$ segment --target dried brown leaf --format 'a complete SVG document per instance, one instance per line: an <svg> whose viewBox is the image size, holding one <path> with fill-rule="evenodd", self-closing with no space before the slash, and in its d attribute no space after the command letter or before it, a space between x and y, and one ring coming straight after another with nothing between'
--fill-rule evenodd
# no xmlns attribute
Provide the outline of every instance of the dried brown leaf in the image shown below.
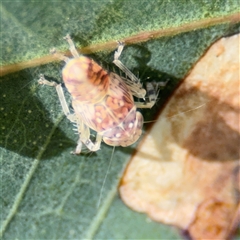
<svg viewBox="0 0 240 240"><path fill-rule="evenodd" d="M239 78L239 34L231 37L222 39L215 43L195 66L183 83L176 92L147 136L140 145L136 154L132 159L125 172L119 189L123 201L134 210L147 213L154 220L177 226L188 231L193 239L226 239L236 225L232 223L236 217L239 201L239 151L240 133Z"/></svg>

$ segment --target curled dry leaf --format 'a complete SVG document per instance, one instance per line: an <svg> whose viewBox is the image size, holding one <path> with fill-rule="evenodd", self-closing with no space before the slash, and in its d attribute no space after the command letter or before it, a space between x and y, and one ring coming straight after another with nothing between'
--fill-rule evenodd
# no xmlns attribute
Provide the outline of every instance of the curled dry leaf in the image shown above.
<svg viewBox="0 0 240 240"><path fill-rule="evenodd" d="M239 34L228 38L223 38L213 45L195 66L171 99L155 124L140 145L136 154L132 159L127 168L123 177L119 188L122 199L128 206L137 211L146 213L154 220L173 225L187 231L193 239L226 239L237 225L237 213L239 209L239 198L240 194L239 183L239 147L240 137L239 74Z"/></svg>

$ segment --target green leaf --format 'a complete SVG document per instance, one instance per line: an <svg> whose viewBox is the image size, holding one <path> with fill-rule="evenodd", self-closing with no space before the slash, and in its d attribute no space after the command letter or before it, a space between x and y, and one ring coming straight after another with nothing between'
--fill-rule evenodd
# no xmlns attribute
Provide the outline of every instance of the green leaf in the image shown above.
<svg viewBox="0 0 240 240"><path fill-rule="evenodd" d="M60 82L63 63L56 63L47 55L51 47L66 51L68 46L62 38L69 33L77 45L92 53L91 57L112 69L113 49L115 40L122 39L128 43L123 53L122 60L135 74L139 74L143 81L163 81L170 80L168 86L162 90L158 104L153 109L143 111L146 120L153 120L155 114L168 97L181 78L183 78L208 47L218 38L239 32L239 23L234 23L239 12L239 4L237 0L187 1L110 0L98 1L33 1L1 2L1 54L2 76L0 82L1 113L0 118L1 202L1 234L4 239L147 239L177 239L182 238L175 229L147 220L147 216L131 211L119 199L117 188L122 172L137 144L128 148L115 147L110 170L108 167L113 149L102 142L101 150L95 153L74 156L69 153L76 147L77 137L72 129L73 125L63 116L55 89L37 84L40 72L44 74L46 78ZM102 190L103 181L107 173L106 181Z"/></svg>

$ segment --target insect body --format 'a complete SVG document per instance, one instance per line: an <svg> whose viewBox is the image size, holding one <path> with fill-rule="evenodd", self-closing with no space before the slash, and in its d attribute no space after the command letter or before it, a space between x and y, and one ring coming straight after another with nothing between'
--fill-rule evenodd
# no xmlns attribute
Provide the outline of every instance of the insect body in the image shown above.
<svg viewBox="0 0 240 240"><path fill-rule="evenodd" d="M70 46L70 50L74 58L70 59L58 53L54 49L53 53L66 62L66 64L62 72L63 80L65 85L72 97L72 106L75 112L71 114L65 99L61 85L54 82L49 82L41 75L39 83L51 86L55 86L64 112L69 120L76 123L79 135L78 144L74 154L80 154L83 143L90 151L96 151L100 149L100 145L102 140L107 144L113 146L129 146L138 140L142 132L143 118L141 113L137 111L137 107L151 108L154 104L158 93L150 84L148 87L151 91L150 102L144 104L140 103L134 103L133 95L144 99L147 92L143 89L139 79L128 70L118 59L121 54L124 45L120 42L117 50L114 56L114 64L127 74L127 78L121 77L113 72L109 73L91 59L81 55L77 51L69 35L65 38ZM90 137L90 128L97 132L96 141L93 143Z"/></svg>

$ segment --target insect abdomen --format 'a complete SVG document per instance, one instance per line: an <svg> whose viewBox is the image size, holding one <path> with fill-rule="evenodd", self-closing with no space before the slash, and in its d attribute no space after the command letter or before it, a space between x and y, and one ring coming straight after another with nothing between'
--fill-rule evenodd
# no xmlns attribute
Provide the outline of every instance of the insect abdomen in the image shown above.
<svg viewBox="0 0 240 240"><path fill-rule="evenodd" d="M111 129L110 129L103 134L103 141L107 144L113 146L121 146L125 147L130 145L137 141L141 135L142 133L143 118L141 113L137 111L136 112L136 107L133 107L121 124Z"/></svg>

